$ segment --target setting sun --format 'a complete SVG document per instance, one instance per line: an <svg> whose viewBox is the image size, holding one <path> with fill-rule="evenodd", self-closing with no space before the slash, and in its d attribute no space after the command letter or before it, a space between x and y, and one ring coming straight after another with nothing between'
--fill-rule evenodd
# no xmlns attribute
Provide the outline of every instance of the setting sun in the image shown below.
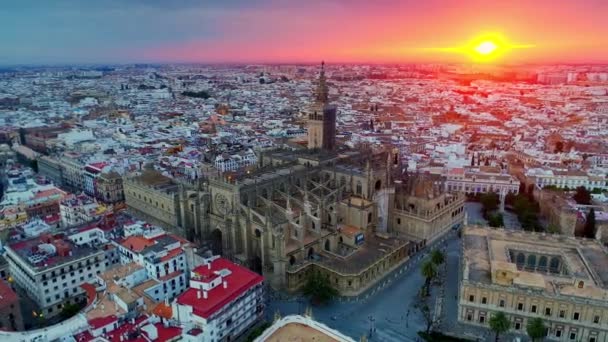
<svg viewBox="0 0 608 342"><path fill-rule="evenodd" d="M475 47L475 51L480 54L484 55L488 55L494 52L498 47L494 42L490 41L484 41Z"/></svg>

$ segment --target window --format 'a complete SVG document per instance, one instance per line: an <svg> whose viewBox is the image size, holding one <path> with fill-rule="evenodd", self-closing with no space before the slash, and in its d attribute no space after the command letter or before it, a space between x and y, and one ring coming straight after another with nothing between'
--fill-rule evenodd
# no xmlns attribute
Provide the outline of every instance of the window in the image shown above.
<svg viewBox="0 0 608 342"><path fill-rule="evenodd" d="M470 314L467 314L467 321L472 321L472 314L468 313Z"/></svg>
<svg viewBox="0 0 608 342"><path fill-rule="evenodd" d="M545 308L545 315L547 316L551 316L551 308Z"/></svg>
<svg viewBox="0 0 608 342"><path fill-rule="evenodd" d="M559 338L560 337L562 336L562 333L561 329L557 329L555 332L555 336Z"/></svg>
<svg viewBox="0 0 608 342"><path fill-rule="evenodd" d="M565 310L560 310L559 313L559 317L561 318L565 318Z"/></svg>
<svg viewBox="0 0 608 342"><path fill-rule="evenodd" d="M482 304L487 304L487 298L486 297L482 297Z"/></svg>
<svg viewBox="0 0 608 342"><path fill-rule="evenodd" d="M520 311L523 311L523 303L518 303L518 307L516 308Z"/></svg>
<svg viewBox="0 0 608 342"><path fill-rule="evenodd" d="M480 324L484 324L485 322L485 316L479 316L479 322Z"/></svg>
<svg viewBox="0 0 608 342"><path fill-rule="evenodd" d="M595 317L594 315L594 320L592 321L596 324L599 324L600 322L600 317L601 316L597 315Z"/></svg>
<svg viewBox="0 0 608 342"><path fill-rule="evenodd" d="M515 330L520 330L521 328L521 323L519 322L515 322Z"/></svg>
<svg viewBox="0 0 608 342"><path fill-rule="evenodd" d="M469 302L474 302L475 298L474 295L470 295L469 298Z"/></svg>
<svg viewBox="0 0 608 342"><path fill-rule="evenodd" d="M576 334L575 332L571 332L570 335L570 340L576 340Z"/></svg>
<svg viewBox="0 0 608 342"><path fill-rule="evenodd" d="M590 337L589 340L589 342L596 342L596 337Z"/></svg>
<svg viewBox="0 0 608 342"><path fill-rule="evenodd" d="M502 298L499 302L499 307L505 307L505 302Z"/></svg>
<svg viewBox="0 0 608 342"><path fill-rule="evenodd" d="M537 311L537 307L536 305L532 305L531 307L531 311L532 313L536 313Z"/></svg>
<svg viewBox="0 0 608 342"><path fill-rule="evenodd" d="M573 315L573 320L579 320L579 318L580 314L577 312L576 311Z"/></svg>

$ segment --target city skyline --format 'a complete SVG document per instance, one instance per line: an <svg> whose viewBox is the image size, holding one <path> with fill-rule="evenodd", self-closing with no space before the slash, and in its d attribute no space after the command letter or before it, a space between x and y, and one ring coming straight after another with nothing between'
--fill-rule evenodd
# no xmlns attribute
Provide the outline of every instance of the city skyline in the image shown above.
<svg viewBox="0 0 608 342"><path fill-rule="evenodd" d="M608 10L608 4L596 0L551 2L547 1L498 3L473 0L455 2L427 1L423 2L383 0L372 3L361 1L228 1L220 4L209 1L133 1L127 3L113 0L95 3L72 0L62 0L51 3L39 3L32 1L9 1L0 12L0 19L6 27L0 35L4 43L0 48L0 65L78 63L89 64L146 62L160 63L309 63L324 59L330 63L480 62L459 48L488 35L499 36L504 45L527 48L506 49L490 61L495 64L541 63L608 63L608 27L602 24L602 14Z"/></svg>

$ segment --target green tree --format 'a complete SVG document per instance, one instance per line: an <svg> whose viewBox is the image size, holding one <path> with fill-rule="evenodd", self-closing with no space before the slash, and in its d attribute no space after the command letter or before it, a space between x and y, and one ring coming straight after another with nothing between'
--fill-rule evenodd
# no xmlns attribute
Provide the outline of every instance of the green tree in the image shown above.
<svg viewBox="0 0 608 342"><path fill-rule="evenodd" d="M549 224L547 228L547 232L553 234L560 234L561 232L561 228L557 225L553 224Z"/></svg>
<svg viewBox="0 0 608 342"><path fill-rule="evenodd" d="M488 216L488 225L491 227L502 227L504 226L504 222L503 215L499 213L497 214L492 214Z"/></svg>
<svg viewBox="0 0 608 342"><path fill-rule="evenodd" d="M265 322L260 325L256 327L252 330L251 331L247 337L246 341L248 342L252 342L258 337L268 328L272 325L271 324L267 322Z"/></svg>
<svg viewBox="0 0 608 342"><path fill-rule="evenodd" d="M581 186L582 187L577 187L576 190L575 194L573 195L573 199L579 204L583 205L587 205L591 204L591 195L589 191L586 188Z"/></svg>
<svg viewBox="0 0 608 342"><path fill-rule="evenodd" d="M543 320L540 318L532 318L528 323L526 329L527 333L532 340L532 341L536 341L541 339L546 336L546 327Z"/></svg>
<svg viewBox="0 0 608 342"><path fill-rule="evenodd" d="M500 334L504 333L508 331L510 326L510 321L503 312L498 312L491 317L489 321L489 325L491 330L495 332L495 341L498 342Z"/></svg>
<svg viewBox="0 0 608 342"><path fill-rule="evenodd" d="M591 208L591 209L587 215L584 227L584 237L593 239L594 237L595 239L596 231L596 221L595 212L594 208Z"/></svg>
<svg viewBox="0 0 608 342"><path fill-rule="evenodd" d="M437 249L434 249L431 254L431 259L432 263L438 266L444 263L445 261L445 254L441 251Z"/></svg>
<svg viewBox="0 0 608 342"><path fill-rule="evenodd" d="M432 280L436 277L437 273L437 269L436 265L431 261L433 260L428 260L423 263L421 270L421 274L425 277L424 292L424 296L428 296L430 292L430 287Z"/></svg>
<svg viewBox="0 0 608 342"><path fill-rule="evenodd" d="M430 298L428 298L425 296L418 296L417 300L414 306L418 310L425 321L426 325L425 331L428 335L436 322L435 317L431 309L431 305L429 303Z"/></svg>
<svg viewBox="0 0 608 342"><path fill-rule="evenodd" d="M75 304L69 304L69 303L64 305L61 311L61 316L65 319L69 318L75 315L80 311L82 307L80 305L73 303Z"/></svg>
<svg viewBox="0 0 608 342"><path fill-rule="evenodd" d="M499 195L493 192L492 192L481 194L480 201L483 207L484 214L487 214L489 212L497 210L499 205Z"/></svg>
<svg viewBox="0 0 608 342"><path fill-rule="evenodd" d="M314 272L308 273L307 281L304 286L303 291L304 295L308 296L313 304L324 304L330 301L339 294L337 290L330 285L329 278L325 276L318 272Z"/></svg>

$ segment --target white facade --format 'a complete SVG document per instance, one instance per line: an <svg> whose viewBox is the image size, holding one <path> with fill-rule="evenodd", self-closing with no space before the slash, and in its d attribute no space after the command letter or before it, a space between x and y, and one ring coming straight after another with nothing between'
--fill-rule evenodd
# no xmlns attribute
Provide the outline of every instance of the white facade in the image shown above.
<svg viewBox="0 0 608 342"><path fill-rule="evenodd" d="M61 261L53 264L38 263L34 265L18 251L10 246L6 246L6 256L11 274L19 286L25 290L38 304L42 309L42 313L46 316L53 316L61 312L61 306L66 302L73 302L72 298L81 295L85 292L80 286L84 283L94 283L97 275L105 270L105 253L101 250L90 248L74 248L69 256L61 257Z"/></svg>
<svg viewBox="0 0 608 342"><path fill-rule="evenodd" d="M249 150L247 152L240 154L236 154L231 156L225 155L218 155L215 160L215 167L222 172L228 171L232 171L248 166L257 164L257 157L253 151Z"/></svg>

